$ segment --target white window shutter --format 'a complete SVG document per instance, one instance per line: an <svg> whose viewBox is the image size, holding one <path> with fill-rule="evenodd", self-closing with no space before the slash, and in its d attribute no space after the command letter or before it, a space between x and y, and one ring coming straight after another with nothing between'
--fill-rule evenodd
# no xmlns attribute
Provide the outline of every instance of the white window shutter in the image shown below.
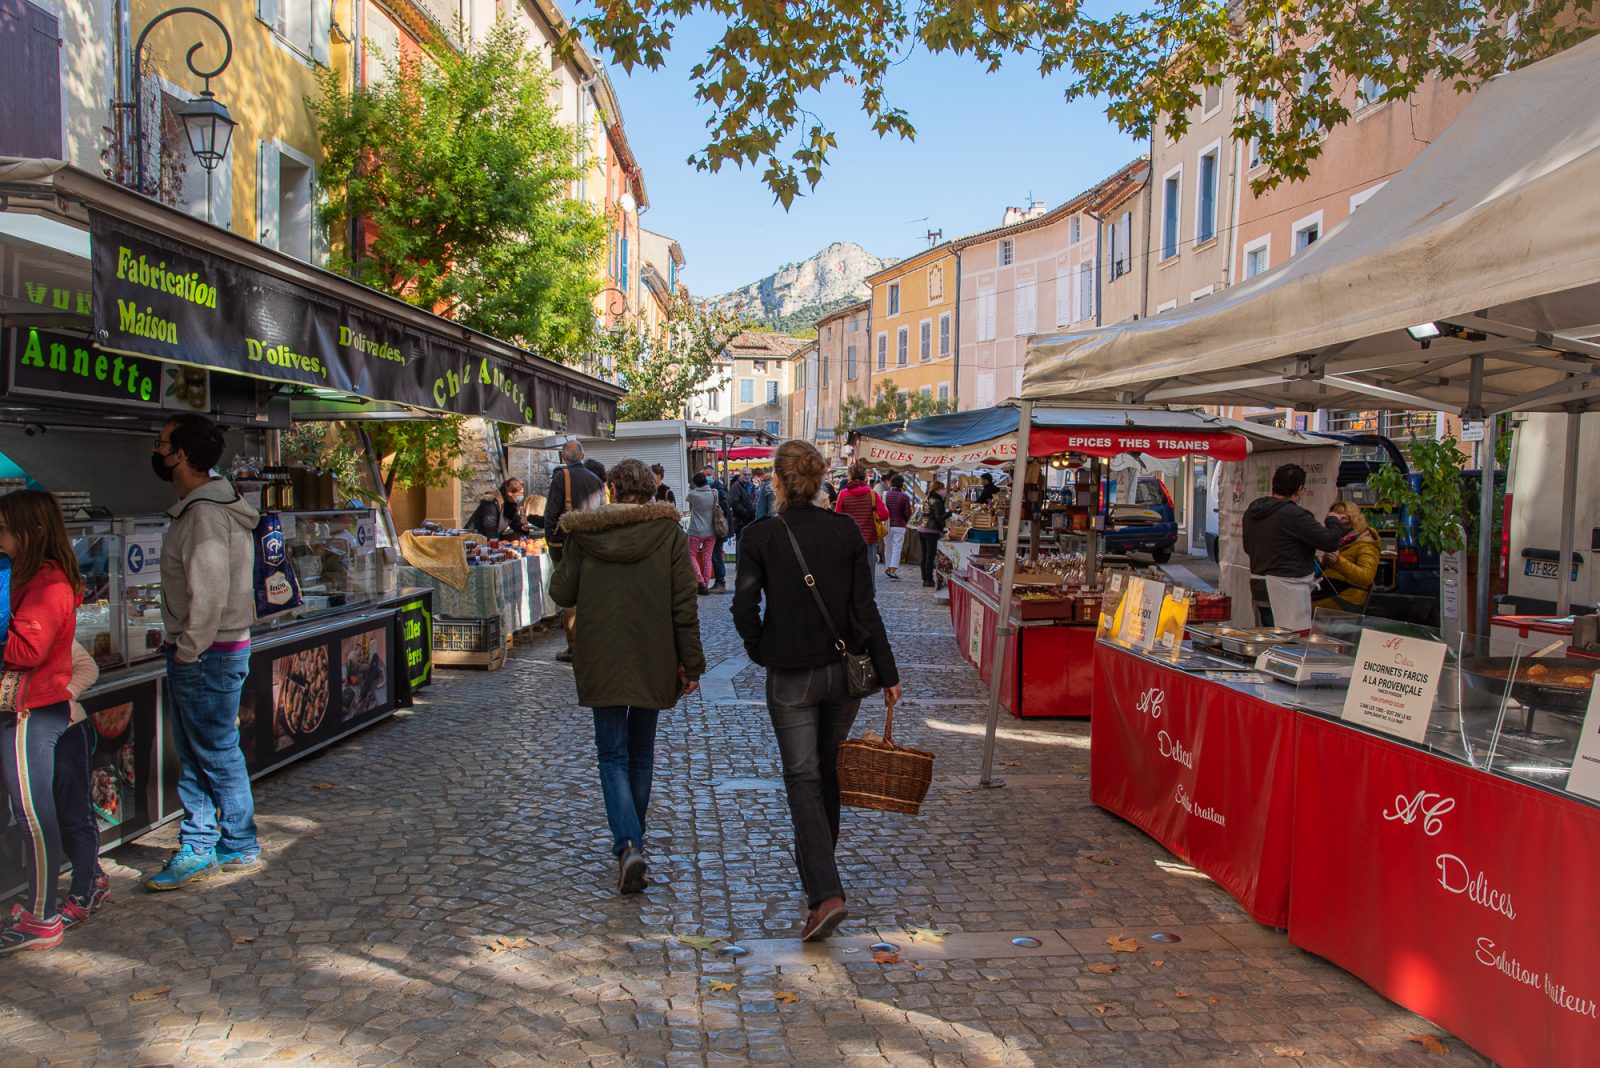
<svg viewBox="0 0 1600 1068"><path fill-rule="evenodd" d="M227 229L232 229L232 157L225 160L211 175L210 191L211 209L210 220L214 224Z"/></svg>
<svg viewBox="0 0 1600 1068"><path fill-rule="evenodd" d="M276 249L280 247L279 224L280 184L279 177L280 171L278 151L272 143L262 140L258 143L257 196L258 240L264 246Z"/></svg>
<svg viewBox="0 0 1600 1068"><path fill-rule="evenodd" d="M330 44L332 17L332 0L311 0L310 44L313 61L323 66L330 66Z"/></svg>
<svg viewBox="0 0 1600 1068"><path fill-rule="evenodd" d="M277 28L279 15L279 0L256 0L256 14L258 19L270 27Z"/></svg>
<svg viewBox="0 0 1600 1068"><path fill-rule="evenodd" d="M1071 294L1070 275L1064 266L1056 276L1055 296L1056 304L1056 325L1061 326L1069 325L1072 320L1071 309Z"/></svg>
<svg viewBox="0 0 1600 1068"><path fill-rule="evenodd" d="M327 265L329 253L329 236L327 224L322 211L317 171L313 167L309 180L309 191L311 202L311 262L320 268Z"/></svg>

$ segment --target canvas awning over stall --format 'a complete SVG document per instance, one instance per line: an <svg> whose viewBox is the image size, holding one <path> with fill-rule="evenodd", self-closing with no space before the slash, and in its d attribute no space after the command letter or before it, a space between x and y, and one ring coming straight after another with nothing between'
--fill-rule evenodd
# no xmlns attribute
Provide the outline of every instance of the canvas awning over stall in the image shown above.
<svg viewBox="0 0 1600 1068"><path fill-rule="evenodd" d="M8 382L39 395L91 397L109 403L150 403L140 385L160 376L143 361L187 365L278 383L320 402L373 402L393 415L398 408L473 416L582 434L611 434L620 388L258 244L59 161L0 159L0 342L10 374ZM102 361L115 361L117 386L132 394L106 396L106 374L96 372Z"/></svg>
<svg viewBox="0 0 1600 1068"><path fill-rule="evenodd" d="M1457 122L1343 224L1281 266L1212 297L1154 317L1088 331L1034 336L1029 342L1022 397L1124 403L1200 403L1327 408L1417 408L1487 414L1586 405L1600 393L1600 200L1600 38L1484 84ZM1406 330L1431 321L1446 328L1424 348Z"/></svg>
<svg viewBox="0 0 1600 1068"><path fill-rule="evenodd" d="M1197 455L1222 460L1241 460L1254 448L1312 447L1322 442L1300 432L1238 421L1188 409L1034 406L1028 446L1029 456L1040 457L1069 452L1104 458L1133 452L1161 459ZM852 432L856 457L872 467L920 470L1008 464L1016 459L1020 411L1015 405L983 409L861 427Z"/></svg>

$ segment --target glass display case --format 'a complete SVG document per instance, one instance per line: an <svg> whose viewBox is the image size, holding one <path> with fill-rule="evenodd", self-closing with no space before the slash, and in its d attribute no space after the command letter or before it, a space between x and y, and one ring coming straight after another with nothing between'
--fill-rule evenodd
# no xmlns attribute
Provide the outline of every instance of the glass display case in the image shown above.
<svg viewBox="0 0 1600 1068"><path fill-rule="evenodd" d="M77 614L77 640L95 659L103 673L160 658L165 635L161 613L160 557L169 517L162 515L67 524L87 592ZM376 510L368 508L280 513L288 551L302 589L303 605L256 621L252 630L261 633L376 600L395 589L395 563Z"/></svg>

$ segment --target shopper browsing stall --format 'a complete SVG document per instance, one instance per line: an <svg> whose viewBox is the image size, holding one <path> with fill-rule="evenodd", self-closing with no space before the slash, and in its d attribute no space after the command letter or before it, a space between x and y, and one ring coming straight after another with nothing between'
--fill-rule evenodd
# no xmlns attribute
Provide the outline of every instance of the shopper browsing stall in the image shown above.
<svg viewBox="0 0 1600 1068"><path fill-rule="evenodd" d="M75 612L83 593L75 556L65 530L59 503L48 493L24 490L0 496L0 551L11 560L11 621L3 658L4 674L0 684L0 762L12 808L24 826L31 846L28 889L0 931L0 955L22 950L44 950L59 944L64 932L56 885L63 858L61 828L53 789L57 742L69 728Z"/></svg>
<svg viewBox="0 0 1600 1068"><path fill-rule="evenodd" d="M171 521L161 553L162 615L166 638L167 690L180 766L177 791L185 812L179 831L180 848L159 871L143 880L150 891L174 890L220 871L249 872L261 866L249 772L241 749L238 722L240 695L249 670L251 626L255 617L253 532L259 518L257 510L240 496L228 480L210 474L222 457L225 441L219 426L201 415L185 413L168 420L152 447L151 464L158 478L171 483L181 499L167 511Z"/></svg>
<svg viewBox="0 0 1600 1068"><path fill-rule="evenodd" d="M921 543L921 569L924 588L935 586L934 576L939 542L943 537L948 517L944 484L935 480L929 487L922 508L922 519L917 529Z"/></svg>
<svg viewBox="0 0 1600 1068"><path fill-rule="evenodd" d="M1275 625L1295 631L1310 630L1316 553L1338 550L1343 534L1329 529L1298 503L1305 494L1306 473L1298 464L1285 464L1274 470L1270 496L1259 498L1249 505L1242 520L1243 545L1250 562L1251 577L1264 579Z"/></svg>

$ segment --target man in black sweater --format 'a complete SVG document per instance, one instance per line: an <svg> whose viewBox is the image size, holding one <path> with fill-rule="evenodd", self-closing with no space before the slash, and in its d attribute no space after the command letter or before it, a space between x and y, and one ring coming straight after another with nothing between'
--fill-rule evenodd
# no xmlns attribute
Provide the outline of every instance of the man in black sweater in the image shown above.
<svg viewBox="0 0 1600 1068"><path fill-rule="evenodd" d="M1340 546L1341 534L1328 528L1298 503L1305 493L1306 472L1296 464L1284 464L1274 471L1271 496L1259 498L1249 505L1242 520L1243 545L1250 562L1251 576L1265 578L1275 626L1306 632L1311 626L1311 593L1315 580L1314 560L1318 551L1334 551Z"/></svg>

